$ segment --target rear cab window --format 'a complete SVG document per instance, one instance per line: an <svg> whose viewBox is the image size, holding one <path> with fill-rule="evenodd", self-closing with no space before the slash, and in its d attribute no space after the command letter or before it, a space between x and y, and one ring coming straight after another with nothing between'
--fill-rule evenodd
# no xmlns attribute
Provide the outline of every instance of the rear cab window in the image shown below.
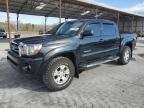
<svg viewBox="0 0 144 108"><path fill-rule="evenodd" d="M114 24L112 23L102 23L102 35L105 36L114 36L115 38L116 34L116 28Z"/></svg>

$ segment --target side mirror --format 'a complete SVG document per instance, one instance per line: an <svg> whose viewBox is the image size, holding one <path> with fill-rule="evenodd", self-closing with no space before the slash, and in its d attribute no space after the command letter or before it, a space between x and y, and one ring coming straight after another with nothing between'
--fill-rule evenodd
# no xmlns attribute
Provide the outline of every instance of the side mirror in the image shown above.
<svg viewBox="0 0 144 108"><path fill-rule="evenodd" d="M84 30L86 31L83 31L82 36L84 37L88 36L92 36L93 35L92 31L88 30Z"/></svg>

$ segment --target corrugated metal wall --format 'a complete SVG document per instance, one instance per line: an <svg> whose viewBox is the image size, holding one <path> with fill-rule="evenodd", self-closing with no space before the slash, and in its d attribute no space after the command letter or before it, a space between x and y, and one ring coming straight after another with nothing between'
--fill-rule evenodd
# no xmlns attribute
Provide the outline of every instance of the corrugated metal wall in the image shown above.
<svg viewBox="0 0 144 108"><path fill-rule="evenodd" d="M134 20L132 23L132 20L122 20L124 21L120 21L119 26L119 30L122 32L135 32L140 31L143 35L144 33L144 20Z"/></svg>

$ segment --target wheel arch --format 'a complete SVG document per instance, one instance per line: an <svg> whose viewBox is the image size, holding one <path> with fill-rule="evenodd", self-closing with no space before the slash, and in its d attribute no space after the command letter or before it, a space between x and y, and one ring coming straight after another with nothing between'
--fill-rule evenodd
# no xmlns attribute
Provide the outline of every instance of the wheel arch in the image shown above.
<svg viewBox="0 0 144 108"><path fill-rule="evenodd" d="M124 45L130 47L130 48L132 52L133 48L132 41L128 42Z"/></svg>
<svg viewBox="0 0 144 108"><path fill-rule="evenodd" d="M63 51L65 52L61 51L63 52L54 53L52 52L47 54L44 60L44 63L48 64L49 62L50 61L55 58L58 57L65 57L69 59L73 62L75 69L75 76L78 77L79 77L78 66L78 60L77 53L74 51Z"/></svg>
<svg viewBox="0 0 144 108"><path fill-rule="evenodd" d="M121 44L120 54L120 56L122 52L125 46L126 46L130 47L131 51L131 56L132 58L132 53L134 48L133 47L133 41L131 40L132 41L127 41L127 42L123 40Z"/></svg>
<svg viewBox="0 0 144 108"><path fill-rule="evenodd" d="M132 41L127 42L124 46L124 47L127 46L131 49L131 56L132 58L133 46Z"/></svg>

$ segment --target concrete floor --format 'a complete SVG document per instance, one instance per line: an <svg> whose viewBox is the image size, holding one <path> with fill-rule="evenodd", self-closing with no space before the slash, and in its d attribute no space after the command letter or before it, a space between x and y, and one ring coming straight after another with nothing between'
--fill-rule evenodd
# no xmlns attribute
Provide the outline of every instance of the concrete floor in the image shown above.
<svg viewBox="0 0 144 108"><path fill-rule="evenodd" d="M144 54L144 40L140 40L134 53L134 57L128 65L123 66L119 65L115 62L112 62L98 66L99 67L84 72L80 74L80 78L78 79L75 78L70 86L66 89L62 91L56 92L48 92L45 86L40 82L34 79L29 75L19 73L12 69L7 63L5 58L6 56L6 51L3 51L8 48L7 42L2 42L5 40L0 40L0 108L144 108L144 59L138 54Z"/></svg>

